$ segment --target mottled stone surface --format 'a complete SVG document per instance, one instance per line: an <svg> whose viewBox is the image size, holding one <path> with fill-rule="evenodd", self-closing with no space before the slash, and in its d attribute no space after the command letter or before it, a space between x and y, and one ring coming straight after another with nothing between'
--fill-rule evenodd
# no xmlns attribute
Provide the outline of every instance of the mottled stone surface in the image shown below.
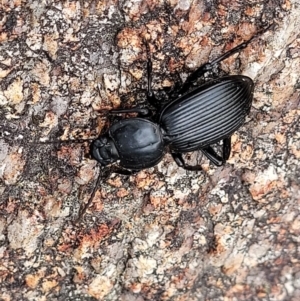
<svg viewBox="0 0 300 301"><path fill-rule="evenodd" d="M128 301L165 300L183 301L300 300L300 180L299 76L300 64L300 0L282 1L191 1L187 0L89 1L3 0L0 4L0 272L0 300L117 300ZM233 136L231 157L225 166L216 168L200 155L191 154L190 162L201 162L204 172L187 172L177 167L169 154L158 166L129 177L104 171L91 205L78 221L79 211L88 202L99 173L99 166L88 156L88 143L40 143L46 141L95 138L111 120L98 110L145 104L147 43L153 60L153 86L161 100L166 97L164 91L185 78L196 68L255 35L260 29L272 23L277 25L253 41L246 49L222 62L212 73L206 74L206 80L219 74L246 74L256 82L253 106L244 126Z"/></svg>

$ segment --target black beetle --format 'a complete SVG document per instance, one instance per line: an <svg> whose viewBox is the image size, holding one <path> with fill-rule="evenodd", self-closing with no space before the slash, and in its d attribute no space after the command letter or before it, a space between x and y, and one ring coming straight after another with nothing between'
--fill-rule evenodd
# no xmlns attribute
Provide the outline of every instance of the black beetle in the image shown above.
<svg viewBox="0 0 300 301"><path fill-rule="evenodd" d="M250 77L239 75L222 77L211 81L192 90L191 89L193 82L207 71L211 70L213 66L244 48L256 37L267 30L263 30L247 41L237 46L211 62L203 65L191 74L176 94L177 96L161 108L154 115L148 108L139 108L110 110L110 114L137 112L139 117L120 120L109 128L107 133L99 136L91 145L91 154L103 167L119 160L119 173L129 173L154 166L160 162L168 147L177 165L187 170L201 170L201 165L191 166L186 164L182 156L183 153L201 150L209 160L218 166L223 165L230 156L231 146L231 135L242 126L250 110L253 98L254 83ZM148 88L147 99L152 106L158 108L158 103L151 88L151 80L152 62L148 60L147 68L148 74ZM211 145L223 140L222 155L220 156L215 152Z"/></svg>

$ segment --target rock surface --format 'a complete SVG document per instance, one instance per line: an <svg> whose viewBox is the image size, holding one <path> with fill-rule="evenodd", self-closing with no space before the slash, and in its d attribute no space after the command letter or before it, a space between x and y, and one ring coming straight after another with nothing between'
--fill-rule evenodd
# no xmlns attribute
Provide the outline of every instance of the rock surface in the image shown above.
<svg viewBox="0 0 300 301"><path fill-rule="evenodd" d="M0 300L117 300L128 301L165 300L183 301L232 300L300 300L300 257L299 248L300 226L300 136L299 119L300 84L299 80L300 60L300 0L282 1L150 1L72 1L2 0L0 6L0 201ZM88 143L55 143L62 140L95 138L109 121L99 110L145 104L147 53L145 43L149 45L153 66L153 87L161 98L166 97L163 91L184 79L196 68L255 35L266 23L276 25L253 41L246 49L222 62L206 79L223 74L243 74L252 77L256 84L253 107L245 124L233 137L232 154L225 167L216 168L200 156L191 153L190 160L201 162L204 172L187 172L177 167L169 155L156 167L128 176L101 172L102 178L91 204L83 216L78 221L79 211L88 202L100 171L98 165L88 157Z"/></svg>

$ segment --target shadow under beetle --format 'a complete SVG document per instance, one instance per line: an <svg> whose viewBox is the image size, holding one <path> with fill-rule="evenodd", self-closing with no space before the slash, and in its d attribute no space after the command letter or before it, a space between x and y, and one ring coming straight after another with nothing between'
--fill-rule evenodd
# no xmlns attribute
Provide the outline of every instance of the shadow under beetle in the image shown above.
<svg viewBox="0 0 300 301"><path fill-rule="evenodd" d="M212 80L192 90L192 84L206 72L212 69L214 65L245 48L255 38L268 28L255 35L247 41L237 46L214 60L201 66L190 75L171 101L160 108L151 87L151 80L152 64L149 59L147 64L148 82L147 100L156 110L155 114L146 108L137 108L111 110L108 114L133 113L138 113L138 117L120 120L111 126L105 134L101 135L92 142L90 151L93 158L105 166L117 161L119 162L119 167L116 172L127 174L154 166L160 162L168 148L177 165L187 170L201 170L201 166L197 165L193 166L186 164L182 156L183 153L200 150L211 162L218 166L223 165L230 156L231 148L231 135L242 126L250 110L253 98L254 84L250 77L239 75L227 76ZM223 140L221 156L217 154L211 145Z"/></svg>

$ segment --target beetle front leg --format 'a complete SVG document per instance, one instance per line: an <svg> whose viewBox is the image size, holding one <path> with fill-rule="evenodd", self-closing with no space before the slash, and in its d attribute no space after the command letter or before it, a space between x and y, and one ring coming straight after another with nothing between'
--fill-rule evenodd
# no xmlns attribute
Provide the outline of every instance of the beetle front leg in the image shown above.
<svg viewBox="0 0 300 301"><path fill-rule="evenodd" d="M199 165L191 166L192 165L187 165L184 160L181 153L171 153L172 156L177 165L182 168L186 170L197 171L201 171L202 169L203 168Z"/></svg>

